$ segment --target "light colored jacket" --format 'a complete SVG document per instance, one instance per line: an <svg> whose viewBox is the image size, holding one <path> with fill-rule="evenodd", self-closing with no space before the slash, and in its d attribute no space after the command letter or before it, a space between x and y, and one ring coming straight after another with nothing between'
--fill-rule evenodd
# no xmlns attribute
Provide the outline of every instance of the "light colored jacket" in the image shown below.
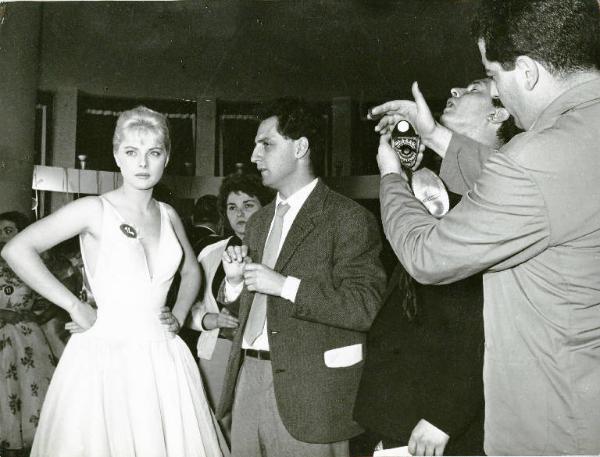
<svg viewBox="0 0 600 457"><path fill-rule="evenodd" d="M547 107L529 131L515 137L497 153L490 156L473 188L452 211L440 220L434 219L411 194L404 180L392 173L382 178L380 192L384 230L400 260L413 277L423 283L450 283L484 270L484 319L486 340L484 378L486 402L485 447L486 454L600 454L600 78L566 91Z"/></svg>
<svg viewBox="0 0 600 457"><path fill-rule="evenodd" d="M219 334L220 328L216 328L211 330L206 330L202 325L202 320L207 313L219 313L219 307L213 294L211 285L216 272L221 263L222 255L232 237L230 237L207 246L198 254L198 261L201 266L203 274L203 285L202 297L192 307L190 313L190 319L186 322L188 326L194 330L201 332L197 344L197 354L199 358L211 360Z"/></svg>

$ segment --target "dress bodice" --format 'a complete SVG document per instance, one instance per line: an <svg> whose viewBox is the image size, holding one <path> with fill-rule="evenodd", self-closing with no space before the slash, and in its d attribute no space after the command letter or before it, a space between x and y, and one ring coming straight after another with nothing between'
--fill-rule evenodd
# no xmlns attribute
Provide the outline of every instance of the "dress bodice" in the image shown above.
<svg viewBox="0 0 600 457"><path fill-rule="evenodd" d="M160 309L164 305L169 288L182 257L182 249L175 234L165 206L159 202L160 216L160 232L155 264L150 268L144 247L137 231L123 219L114 206L105 197L100 197L103 207L101 236L95 267L92 274L86 255L82 235L81 250L86 272L98 309L98 318L90 332L102 337L124 339L162 339L170 336L165 328L160 322L158 316Z"/></svg>

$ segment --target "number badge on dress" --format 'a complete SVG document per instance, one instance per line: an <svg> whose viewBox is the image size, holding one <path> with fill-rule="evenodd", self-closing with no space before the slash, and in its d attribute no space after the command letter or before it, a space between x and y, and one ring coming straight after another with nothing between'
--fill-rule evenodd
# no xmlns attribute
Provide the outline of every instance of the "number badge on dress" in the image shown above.
<svg viewBox="0 0 600 457"><path fill-rule="evenodd" d="M133 226L124 223L120 225L120 230L122 231L124 235L130 238L137 238L137 232Z"/></svg>

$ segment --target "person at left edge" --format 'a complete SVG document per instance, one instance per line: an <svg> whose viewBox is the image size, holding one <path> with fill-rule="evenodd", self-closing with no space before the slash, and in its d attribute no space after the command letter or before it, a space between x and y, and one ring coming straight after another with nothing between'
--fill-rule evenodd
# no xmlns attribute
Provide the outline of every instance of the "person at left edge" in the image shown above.
<svg viewBox="0 0 600 457"><path fill-rule="evenodd" d="M381 245L377 223L368 211L353 201L334 192L316 177L319 155L318 115L302 100L282 99L265 109L256 135L252 161L261 173L263 184L278 190L276 200L257 211L248 222L243 246L230 246L223 256L226 277L224 294L226 299L239 298L239 329L233 342L222 396L217 413L220 418L233 407L232 430L232 456L247 457L268 455L293 457L348 456L348 439L363 431L352 418L353 405L362 370L366 333L379 309L385 284L385 275L379 260ZM260 293L266 299L261 305Z"/></svg>

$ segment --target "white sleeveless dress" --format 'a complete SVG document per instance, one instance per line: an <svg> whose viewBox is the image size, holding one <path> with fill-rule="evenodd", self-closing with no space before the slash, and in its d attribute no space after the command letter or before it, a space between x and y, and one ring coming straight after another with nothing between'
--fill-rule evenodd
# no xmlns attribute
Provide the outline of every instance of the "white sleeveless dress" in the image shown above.
<svg viewBox="0 0 600 457"><path fill-rule="evenodd" d="M120 227L124 222L116 210L105 198L101 197L103 208L102 236L94 275L90 274L82 242L82 254L87 275L98 307L97 320L89 330L71 337L63 353L48 390L32 448L31 457L209 457L222 455L212 412L208 405L195 361L184 342L179 337L171 335L159 321L159 309L164 305L168 290L182 257L182 249L176 237L165 207L160 203L161 224L158 261L151 278L145 251L139 239L128 237Z"/></svg>

